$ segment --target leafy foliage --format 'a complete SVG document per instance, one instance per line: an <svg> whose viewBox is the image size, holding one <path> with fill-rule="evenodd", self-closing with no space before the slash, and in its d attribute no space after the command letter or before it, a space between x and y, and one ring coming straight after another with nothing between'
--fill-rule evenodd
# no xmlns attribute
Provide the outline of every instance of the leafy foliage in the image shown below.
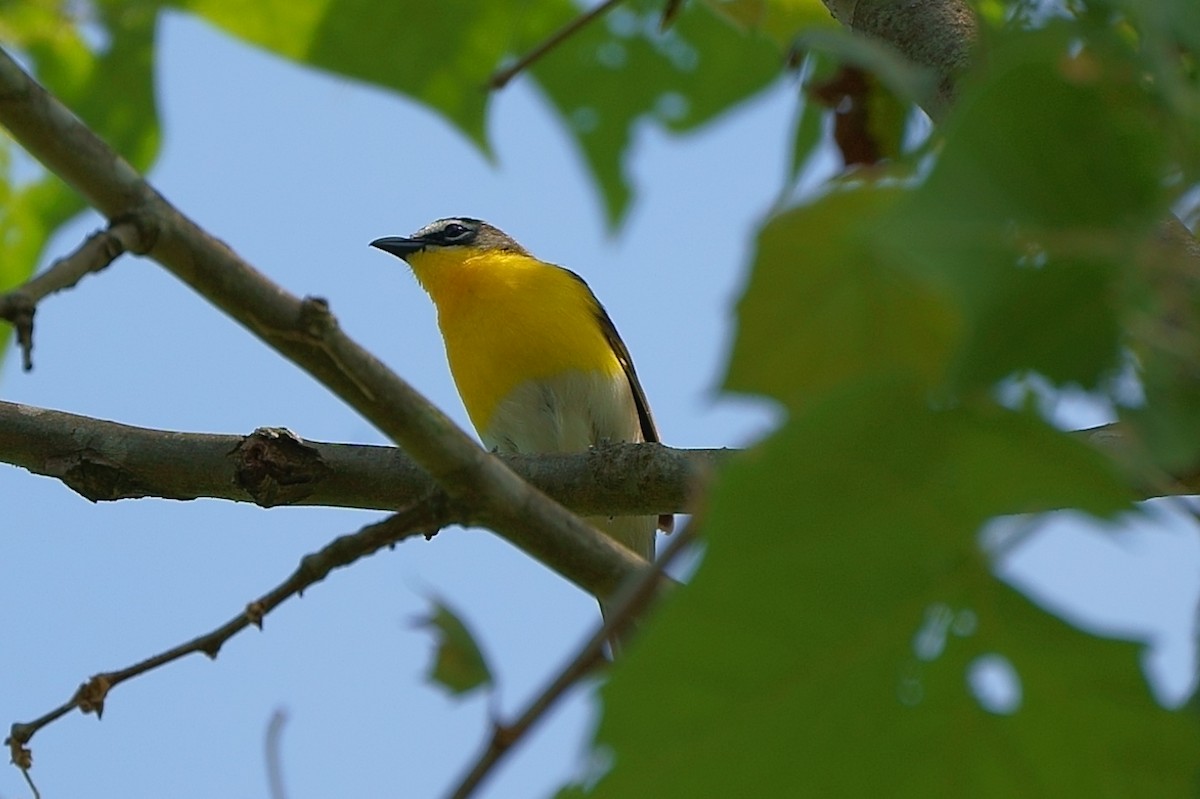
<svg viewBox="0 0 1200 799"><path fill-rule="evenodd" d="M199 14L232 34L300 62L395 90L429 105L485 149L489 77L506 59L525 53L580 12L570 0L494 0L484 3L461 1L432 5L418 2L376 3L365 0L312 0L255 4L249 7L213 0L174 0L173 6ZM760 89L778 74L780 57L769 43L722 23L703 7L687 10L666 34L658 34L660 5L644 1L625 4L582 31L536 66L531 73L577 142L603 196L610 221L618 221L628 206L631 191L621 163L638 122L648 119L676 132L695 129Z"/></svg>
<svg viewBox="0 0 1200 799"><path fill-rule="evenodd" d="M659 34L660 3L634 2L611 11L603 23L586 28L567 46L549 55L534 70L534 75L577 138L601 188L611 220L619 218L629 201L629 181L620 164L632 141L635 124L649 119L674 132L694 130L767 85L780 72L781 56L767 40L739 34L701 6L683 13L665 34Z"/></svg>
<svg viewBox="0 0 1200 799"><path fill-rule="evenodd" d="M835 24L824 4L816 0L710 0L709 5L720 14L747 30L759 31L768 36L782 49L791 47L798 32L816 28L833 28Z"/></svg>
<svg viewBox="0 0 1200 799"><path fill-rule="evenodd" d="M1071 506L1103 517L1133 507L1119 477L1099 455L1028 413L1005 410L993 397L1000 381L1028 373L1106 393L1131 341L1125 331L1164 295L1146 287L1138 255L1157 241L1157 221L1180 192L1166 176L1192 162L1187 123L1169 115L1180 99L1141 79L1153 39L1133 40L1087 17L1030 30L1016 25L986 33L987 51L937 137L886 172L857 175L818 199L768 219L760 236L726 383L730 389L771 395L790 408L791 421L724 474L705 521L708 545L703 566L609 683L598 742L613 751L615 766L591 795L929 795L946 791L983 796L1048 793L1181 795L1194 787L1200 731L1191 716L1157 706L1137 668L1137 646L1091 637L1045 615L991 576L999 551L981 549L977 534L988 518ZM1008 670L1015 697L999 707L971 681L996 663Z"/></svg>
<svg viewBox="0 0 1200 799"><path fill-rule="evenodd" d="M994 579L973 535L985 516L1060 500L1080 501L1099 513L1122 507L1123 492L1098 455L1025 416L997 410L932 412L911 385L869 380L828 394L725 473L713 499L705 563L691 585L654 622L644 646L635 650L604 691L607 706L598 739L615 750L616 766L594 796L790 795L795 794L938 796L947 784L968 795L1007 796L1018 788L1114 795L1182 788L1192 777L1182 768L1198 738L1191 720L1155 706L1137 669L1136 647L1092 638L1051 619ZM1001 719L988 710L967 684L968 671L984 656L1002 656L1015 670L1022 692L1017 708ZM1103 769L1078 769L1079 762L1102 762ZM939 613L958 620L937 626Z"/></svg>

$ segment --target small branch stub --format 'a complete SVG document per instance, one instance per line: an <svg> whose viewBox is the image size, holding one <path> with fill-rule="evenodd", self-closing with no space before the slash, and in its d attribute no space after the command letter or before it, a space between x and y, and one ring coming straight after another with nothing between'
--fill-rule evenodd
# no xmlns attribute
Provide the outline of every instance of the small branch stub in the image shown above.
<svg viewBox="0 0 1200 799"><path fill-rule="evenodd" d="M263 628L263 621L268 610L261 601L257 600L248 604L245 611L246 616L250 623L261 631Z"/></svg>
<svg viewBox="0 0 1200 799"><path fill-rule="evenodd" d="M87 682L81 685L73 699L74 703L82 713L86 714L95 712L98 719L102 718L105 700L112 685L109 676L105 674L99 674L94 676Z"/></svg>
<svg viewBox="0 0 1200 799"><path fill-rule="evenodd" d="M8 738L11 762L18 768L24 771L32 768L32 751L20 740L15 735Z"/></svg>
<svg viewBox="0 0 1200 799"><path fill-rule="evenodd" d="M316 485L331 473L321 457L319 451L285 428L260 428L240 442L230 454L235 462L235 482L260 506L265 508L298 503L310 495Z"/></svg>

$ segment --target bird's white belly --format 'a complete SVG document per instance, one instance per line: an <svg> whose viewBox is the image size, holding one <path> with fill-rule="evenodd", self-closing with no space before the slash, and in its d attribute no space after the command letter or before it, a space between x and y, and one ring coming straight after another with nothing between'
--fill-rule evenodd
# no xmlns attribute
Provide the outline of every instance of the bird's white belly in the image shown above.
<svg viewBox="0 0 1200 799"><path fill-rule="evenodd" d="M528 381L517 386L498 404L486 430L479 432L486 447L500 452L532 454L581 452L597 444L642 441L643 435L629 384L624 375L574 371L546 379ZM647 560L653 559L657 517L631 517L588 517L589 522Z"/></svg>
<svg viewBox="0 0 1200 799"><path fill-rule="evenodd" d="M498 403L486 430L479 432L486 446L500 451L531 454L578 452L600 443L642 441L636 409L628 383L623 374L610 375L599 372L573 371L549 378L529 381L520 384Z"/></svg>

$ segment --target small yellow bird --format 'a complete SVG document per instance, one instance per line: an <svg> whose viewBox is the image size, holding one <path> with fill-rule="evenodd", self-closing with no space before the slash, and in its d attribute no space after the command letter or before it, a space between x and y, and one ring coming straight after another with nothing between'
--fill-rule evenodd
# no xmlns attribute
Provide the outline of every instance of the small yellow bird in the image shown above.
<svg viewBox="0 0 1200 799"><path fill-rule="evenodd" d="M370 245L405 260L434 302L451 372L471 421L487 448L507 453L577 453L600 443L659 441L659 434L627 349L607 313L582 278L567 269L539 260L499 229L477 218L457 217L437 220L408 237L384 237ZM656 517L592 517L588 521L645 559L653 560L656 528L671 531L673 516Z"/></svg>

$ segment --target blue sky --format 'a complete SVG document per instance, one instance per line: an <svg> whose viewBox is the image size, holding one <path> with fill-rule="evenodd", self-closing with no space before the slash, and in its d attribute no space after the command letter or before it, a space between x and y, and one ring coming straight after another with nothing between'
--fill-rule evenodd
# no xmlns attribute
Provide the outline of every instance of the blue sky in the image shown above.
<svg viewBox="0 0 1200 799"><path fill-rule="evenodd" d="M637 193L632 212L615 236L605 229L600 203L565 132L525 80L497 95L489 117L494 163L431 112L400 97L303 70L236 42L186 15L165 17L156 67L165 146L150 179L171 201L289 291L326 297L343 327L465 427L467 419L451 383L429 300L399 262L366 246L378 236L409 233L434 218L463 213L492 220L541 257L581 272L605 304L633 354L666 442L676 446L738 446L767 430L774 416L767 404L716 393L754 229L780 190L796 87L786 80L697 135L671 138L647 123L627 164ZM196 656L121 686L111 695L103 722L73 714L44 729L33 741L36 781L46 797L107 793L193 797L266 795L263 734L276 707L290 714L281 752L290 796L440 795L475 756L486 735L489 703L510 714L536 693L598 623L595 601L487 532L451 529L429 542L411 542L345 569L266 619L265 630L235 637L215 663ZM126 665L218 625L291 572L300 557L380 514L320 509L263 509L219 501L90 504L54 481L0 467L0 499L6 508L5 556L1 563L0 721L28 720L64 700L91 673ZM284 426L314 440L383 443L377 432L304 373L283 360L150 261L127 258L39 308L35 372L25 376L10 356L0 382L3 398L144 426L187 431L245 433L259 426ZM1200 553L1193 522L1178 513L1165 523L1097 536L1071 517L1018 551L1005 565L1006 577L1087 627L1148 641L1146 665L1160 698L1177 702L1189 688ZM545 795L578 769L593 719L585 690L565 703L481 794L502 798ZM432 653L428 634L412 626L432 595L447 601L476 632L500 681L496 697L456 701L423 680ZM50 254L67 252L102 221L89 213L56 236ZM17 770L0 770L0 798L27 794ZM1066 403L1061 413L1072 422L1104 421L1083 403Z"/></svg>

